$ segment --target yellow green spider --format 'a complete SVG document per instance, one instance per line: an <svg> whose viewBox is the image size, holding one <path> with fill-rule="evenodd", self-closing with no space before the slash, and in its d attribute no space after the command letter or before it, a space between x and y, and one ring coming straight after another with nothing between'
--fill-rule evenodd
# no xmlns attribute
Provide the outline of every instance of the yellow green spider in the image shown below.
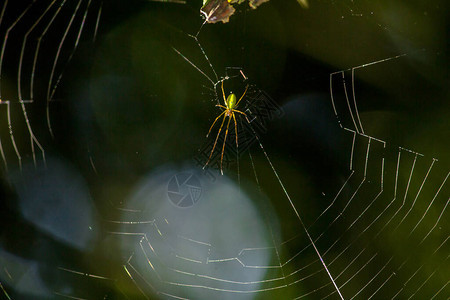
<svg viewBox="0 0 450 300"><path fill-rule="evenodd" d="M218 104L215 106L222 108L223 112L218 116L216 118L210 128L208 133L206 137L208 137L212 129L217 121L222 115L224 116L219 130L216 137L215 141L207 162L204 167L205 168L208 164L211 158L216 146L218 139L223 127L226 118L229 117L227 125L223 144L222 148L220 166L222 176L223 174L223 170L222 166L223 162L223 156L231 118L233 119L235 126L236 143L236 147L238 147L238 143L237 124L236 120L235 113L239 113L245 116L248 116L243 112L236 109L242 99L245 95L249 86L247 85L244 92L237 102L236 101L237 98L235 94L231 92L226 98L223 86L223 80L221 86L223 98L225 106Z"/></svg>

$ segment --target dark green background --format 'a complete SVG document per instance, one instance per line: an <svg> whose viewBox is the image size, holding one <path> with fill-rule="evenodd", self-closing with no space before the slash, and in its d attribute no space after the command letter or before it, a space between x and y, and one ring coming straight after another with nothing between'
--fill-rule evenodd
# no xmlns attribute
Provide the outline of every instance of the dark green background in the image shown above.
<svg viewBox="0 0 450 300"><path fill-rule="evenodd" d="M400 58L355 70L355 94L365 133L386 142L386 150L374 142L372 150L375 158L386 157L383 202L374 207L370 220L384 209L393 196L398 147L404 147L425 155L417 165L417 173L424 175L433 157L439 160L417 205L417 217L423 213L448 172L449 158L449 49L448 3L444 1L411 1L400 3L393 1L310 1L309 9L304 9L294 0L271 0L254 11L242 4L227 24L205 24L198 38L219 76L225 76L225 66L242 67L251 83L268 93L285 112L283 117L268 123L267 132L260 135L261 141L306 224L311 224L331 202L318 196L335 194L348 176L352 134L338 127L330 99L330 73L405 54ZM45 119L45 93L54 50L41 58L41 73L37 75L37 102L28 107L33 129L49 156L65 162L78 172L85 182L99 219L112 219L118 215L110 208L118 205L125 199L136 182L161 166L169 164L178 168L193 160L204 143L208 128L220 111L214 107L216 102L206 87L210 83L171 48L174 47L212 78L213 74L194 40L187 35L197 33L203 21L199 14L200 0L183 4L135 1L104 1L97 39L92 43L95 15L91 15L75 55L67 67L49 111L55 138L50 138ZM43 263L40 272L46 285L53 291L67 285L88 299L121 299L125 293L132 300L140 294L124 275L120 265L103 256L103 244L106 230L100 220L96 233L99 243L88 251L76 249L47 235L24 219L17 203L21 189L52 170L29 171L34 167L26 167L24 176L17 172L16 159L9 141L7 123L2 116L0 134L10 168L2 172L1 247L18 256ZM387 232L379 239L372 238L384 223L380 223L332 270L337 274L366 244L381 262L364 269L359 280L342 290L349 299L393 256L391 271L396 270L423 236L422 232L413 240L406 239L408 228L393 236ZM380 296L390 298L424 262L418 282L422 282L437 269L437 273L417 297L421 299L430 297L448 281L448 244L435 257L430 255L448 235L448 212L444 212L440 232L408 264L408 270L398 274ZM280 242L303 232L264 156L256 143L251 150L262 191L269 199L271 211L280 221ZM342 222L335 226L318 248L326 249L362 212L378 192L380 170L374 165L370 178L375 184L362 191ZM3 98L16 99L14 85L21 38L11 38L2 73ZM55 282L55 266L65 265L114 278L124 283L87 284L72 278L60 278ZM26 164L31 163L28 135L19 105L12 105L16 139ZM316 282L312 281L285 291L257 295L261 297L294 298L328 282L325 275ZM241 157L239 173L243 190L251 194L258 190L248 156L245 152ZM356 188L362 174L367 140L359 136L356 142L355 168L359 168L351 187ZM442 211L449 194L447 182L435 203L431 218L424 226L429 229ZM330 224L351 196L349 190L334 213L321 220L312 236L317 236ZM342 87L336 83L336 98L344 127L352 128L351 121L346 113ZM404 166L399 175L403 193L414 157L405 155ZM283 249L282 258L292 257L308 243L302 240L288 245ZM5 289L13 299L28 298L26 294L5 284ZM69 0L61 25L67 24L76 2ZM311 251L296 264L295 269L316 259ZM237 183L236 163L224 172ZM48 49L59 42L57 33L46 39ZM7 14L1 27L3 39L6 25L15 19ZM412 181L411 190L419 191L421 176ZM333 290L327 289L310 298L319 299ZM363 299L375 291L373 287L359 296ZM346 84L351 87L351 72L346 72ZM19 13L25 4L12 4ZM93 1L92 8L98 8L101 2ZM66 58L71 52L69 47L63 51ZM350 243L354 237L348 235L343 238ZM380 286L384 280L378 279L373 286ZM95 163L96 173L92 168L90 158ZM445 298L448 287L439 295ZM411 295L413 287L404 294ZM1 106L3 117L7 111ZM21 26L30 28L26 21Z"/></svg>

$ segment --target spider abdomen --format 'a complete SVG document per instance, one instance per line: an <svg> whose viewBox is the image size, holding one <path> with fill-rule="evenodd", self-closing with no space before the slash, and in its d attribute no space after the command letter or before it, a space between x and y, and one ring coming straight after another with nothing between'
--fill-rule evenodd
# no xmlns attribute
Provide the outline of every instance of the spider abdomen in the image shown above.
<svg viewBox="0 0 450 300"><path fill-rule="evenodd" d="M237 99L235 94L233 93L232 93L227 97L226 102L228 109L233 109L235 107L236 103L236 99Z"/></svg>

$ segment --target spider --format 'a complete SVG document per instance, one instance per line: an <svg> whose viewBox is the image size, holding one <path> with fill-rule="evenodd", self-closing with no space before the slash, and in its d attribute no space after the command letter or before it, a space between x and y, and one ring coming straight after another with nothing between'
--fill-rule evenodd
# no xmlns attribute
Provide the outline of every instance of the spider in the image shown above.
<svg viewBox="0 0 450 300"><path fill-rule="evenodd" d="M249 86L247 85L244 92L237 102L236 101L237 98L235 94L231 92L226 98L223 85L223 80L221 86L223 98L225 106L218 104L215 106L222 108L223 112L218 116L216 118L210 128L206 137L208 137L211 131L215 124L219 119L223 115L224 116L219 130L216 137L213 147L209 156L208 160L203 168L207 166L211 158L216 146L218 139L223 127L226 118L229 117L226 128L224 140L222 148L220 166L222 176L223 174L223 169L222 167L224 150L231 118L233 119L235 126L236 143L236 147L238 147L237 123L236 120L235 113L239 113L247 117L245 113L239 110L235 109L239 104L245 95Z"/></svg>

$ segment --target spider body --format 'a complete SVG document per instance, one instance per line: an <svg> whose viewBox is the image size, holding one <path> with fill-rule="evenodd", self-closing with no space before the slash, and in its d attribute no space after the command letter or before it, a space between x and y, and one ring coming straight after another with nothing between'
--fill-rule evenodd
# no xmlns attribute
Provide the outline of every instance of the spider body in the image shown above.
<svg viewBox="0 0 450 300"><path fill-rule="evenodd" d="M236 105L236 100L237 98L235 94L233 93L229 93L231 94L227 97L226 102L227 106L229 110L233 109Z"/></svg>
<svg viewBox="0 0 450 300"><path fill-rule="evenodd" d="M212 149L207 162L204 167L205 168L208 164L210 160L215 149L216 145L224 124L227 117L229 118L226 127L224 140L222 148L220 166L222 176L223 174L223 156L227 137L230 123L232 118L233 119L235 127L236 143L236 147L238 147L237 123L236 120L235 113L239 113L245 116L247 115L243 112L236 109L240 102L246 94L248 88L248 84L244 92L237 102L237 96L233 93L230 93L226 98L223 86L223 80L221 86L222 91L223 99L225 106L219 104L215 105L223 109L222 113L215 119L208 132L207 137L208 137L212 129L217 121L223 116L223 118Z"/></svg>

